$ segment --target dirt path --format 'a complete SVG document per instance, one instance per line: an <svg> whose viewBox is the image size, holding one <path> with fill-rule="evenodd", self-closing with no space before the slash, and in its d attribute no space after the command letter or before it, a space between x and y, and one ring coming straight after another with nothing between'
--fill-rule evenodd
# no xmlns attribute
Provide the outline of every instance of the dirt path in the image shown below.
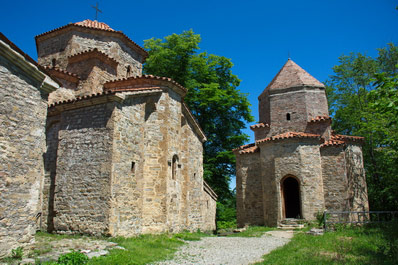
<svg viewBox="0 0 398 265"><path fill-rule="evenodd" d="M179 249L175 255L174 259L162 262L156 263L158 265L198 264L215 265L221 264L226 265L226 264L235 265L251 264L262 260L262 256L283 245L290 241L293 235L293 231L271 231L266 233L261 237L207 237L203 238L199 241L190 242Z"/></svg>

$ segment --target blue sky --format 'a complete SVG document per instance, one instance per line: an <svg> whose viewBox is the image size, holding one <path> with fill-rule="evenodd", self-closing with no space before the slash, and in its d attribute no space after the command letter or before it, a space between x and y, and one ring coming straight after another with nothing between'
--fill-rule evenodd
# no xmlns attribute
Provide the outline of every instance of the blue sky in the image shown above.
<svg viewBox="0 0 398 265"><path fill-rule="evenodd" d="M102 11L98 20L106 23L115 30L121 30L139 45L143 45L143 40L151 38L162 38L173 33L180 33L184 30L192 29L202 37L201 47L203 51L231 58L234 65L233 71L242 81L239 89L247 94L252 106L252 113L258 121L257 97L263 90L287 60L289 55L298 64L323 83L332 73L332 67L338 63L338 56L352 52L362 52L374 57L377 53L377 48L383 47L390 42L398 43L398 12L395 8L398 4L398 0L303 0L299 1L285 0L262 1L256 0L237 1L233 0L208 0L196 1L184 0L122 1L98 0L99 7ZM33 58L37 59L34 36L72 22L95 18L95 12L92 6L98 1L84 0L7 1L3 0L0 11L1 32ZM253 133L249 130L244 131L251 136L253 142Z"/></svg>

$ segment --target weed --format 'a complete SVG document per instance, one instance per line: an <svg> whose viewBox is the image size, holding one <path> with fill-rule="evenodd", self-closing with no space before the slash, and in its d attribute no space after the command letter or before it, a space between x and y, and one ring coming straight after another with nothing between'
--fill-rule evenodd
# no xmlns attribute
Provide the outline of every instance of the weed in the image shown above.
<svg viewBox="0 0 398 265"><path fill-rule="evenodd" d="M82 265L87 264L88 260L88 257L84 254L79 251L72 251L72 252L62 255L58 258L58 264L61 265Z"/></svg>
<svg viewBox="0 0 398 265"><path fill-rule="evenodd" d="M11 253L11 257L12 259L21 260L23 257L23 248L21 247L17 247L16 249L12 249Z"/></svg>

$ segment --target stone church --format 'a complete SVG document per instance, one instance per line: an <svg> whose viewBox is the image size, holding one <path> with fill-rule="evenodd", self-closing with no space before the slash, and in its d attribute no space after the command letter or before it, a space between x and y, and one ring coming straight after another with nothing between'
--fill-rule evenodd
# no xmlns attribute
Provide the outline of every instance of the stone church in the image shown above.
<svg viewBox="0 0 398 265"><path fill-rule="evenodd" d="M25 243L33 238L35 228L62 233L80 233L98 235L131 236L143 233L177 232L184 230L215 230L216 195L203 178L203 144L206 140L205 134L184 102L187 89L169 78L146 75L142 75L142 66L148 53L123 33L97 21L86 20L77 23L72 23L36 36L38 63L34 61L3 36L5 44L1 46L1 86L9 89L1 91L1 133L9 138L0 138L0 146L7 146L6 157L0 161L0 236L9 238L7 245L0 244L0 256L19 244L21 235L26 237ZM16 204L17 190L26 197ZM24 77L20 72L26 72L35 77ZM21 62L18 66L14 57L18 57ZM26 126L18 130L12 128L22 125ZM28 116L33 122L24 122ZM23 148L30 145L31 152Z"/></svg>
<svg viewBox="0 0 398 265"><path fill-rule="evenodd" d="M259 123L249 127L255 133L255 143L242 146L234 150L236 157L237 222L238 226L251 225L258 225L277 226L286 219L293 218L312 220L316 219L317 213L321 213L325 210L334 211L368 211L368 203L366 182L364 170L361 145L364 138L354 136L338 135L331 130L331 118L328 111L328 106L324 85L291 60L290 58L258 98L259 102Z"/></svg>

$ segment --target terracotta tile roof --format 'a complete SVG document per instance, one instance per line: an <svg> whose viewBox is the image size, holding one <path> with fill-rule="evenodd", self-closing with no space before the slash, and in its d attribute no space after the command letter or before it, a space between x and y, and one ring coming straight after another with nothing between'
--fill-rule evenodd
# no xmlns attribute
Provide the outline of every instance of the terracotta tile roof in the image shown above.
<svg viewBox="0 0 398 265"><path fill-rule="evenodd" d="M253 130L261 128L267 128L265 127L269 128L269 125L264 123L259 123L257 124L251 125L250 128L251 129Z"/></svg>
<svg viewBox="0 0 398 265"><path fill-rule="evenodd" d="M63 26L43 33L36 36L35 35L36 45L38 48L38 40L45 36L53 33L55 34L64 30L67 30L74 27L79 28L84 28L94 30L98 30L108 32L111 34L119 36L123 39L127 41L127 43L131 44L134 49L140 54L143 56L143 61L145 61L145 59L148 55L147 50L146 52L143 48L133 41L126 35L121 31L116 31L108 26L108 25L102 22L93 21L86 19L88 20L80 21L82 22L71 23Z"/></svg>
<svg viewBox="0 0 398 265"><path fill-rule="evenodd" d="M321 148L331 146L336 146L345 145L345 142L340 140L330 139L329 141L325 141L322 145L321 143Z"/></svg>
<svg viewBox="0 0 398 265"><path fill-rule="evenodd" d="M125 78L109 81L104 84L104 91L125 91L146 88L144 87L152 88L156 87L157 88L162 85L170 85L183 91L184 97L188 90L170 78L165 77L161 77L150 75L144 75L140 76Z"/></svg>
<svg viewBox="0 0 398 265"><path fill-rule="evenodd" d="M314 118L313 118L308 122L312 123L321 122L327 121L331 121L332 120L331 117L327 116L318 116Z"/></svg>
<svg viewBox="0 0 398 265"><path fill-rule="evenodd" d="M365 139L364 137L356 136L340 135L332 135L331 139L345 141L361 142Z"/></svg>
<svg viewBox="0 0 398 265"><path fill-rule="evenodd" d="M255 143L251 143L251 144L244 145L239 147L235 149L233 149L234 152L238 151L239 154L248 154L258 152L260 150L256 145Z"/></svg>
<svg viewBox="0 0 398 265"><path fill-rule="evenodd" d="M93 21L89 19L86 19L86 20L79 22L73 23L76 25L92 28L100 29L105 30L112 31L116 31L110 27L110 26L105 23L96 21L97 20Z"/></svg>
<svg viewBox="0 0 398 265"><path fill-rule="evenodd" d="M267 90L277 90L295 87L307 86L324 88L326 86L316 79L294 62L290 58L288 60L271 82L266 88L260 96Z"/></svg>
<svg viewBox="0 0 398 265"><path fill-rule="evenodd" d="M113 67L117 67L118 63L117 61L106 54L104 52L100 51L96 48L85 51L76 54L69 56L68 55L68 59L69 63L74 63L93 58L97 58Z"/></svg>
<svg viewBox="0 0 398 265"><path fill-rule="evenodd" d="M49 109L50 108L54 107L58 105L70 103L74 103L80 101L88 99L91 99L99 97L106 95L111 95L116 93L110 91L106 91L106 92L99 93L77 97L74 99L70 99L56 102L50 105L49 104Z"/></svg>
<svg viewBox="0 0 398 265"><path fill-rule="evenodd" d="M313 134L300 132L288 132L284 133L270 137L255 141L257 142L255 143L262 143L277 140L292 138L311 138L320 139L321 137L321 136L317 134Z"/></svg>
<svg viewBox="0 0 398 265"><path fill-rule="evenodd" d="M67 70L59 68L60 67L56 67L44 66L45 69L49 71L55 71L63 74L66 75L77 78L78 79L80 79L80 77L76 74L69 72Z"/></svg>

